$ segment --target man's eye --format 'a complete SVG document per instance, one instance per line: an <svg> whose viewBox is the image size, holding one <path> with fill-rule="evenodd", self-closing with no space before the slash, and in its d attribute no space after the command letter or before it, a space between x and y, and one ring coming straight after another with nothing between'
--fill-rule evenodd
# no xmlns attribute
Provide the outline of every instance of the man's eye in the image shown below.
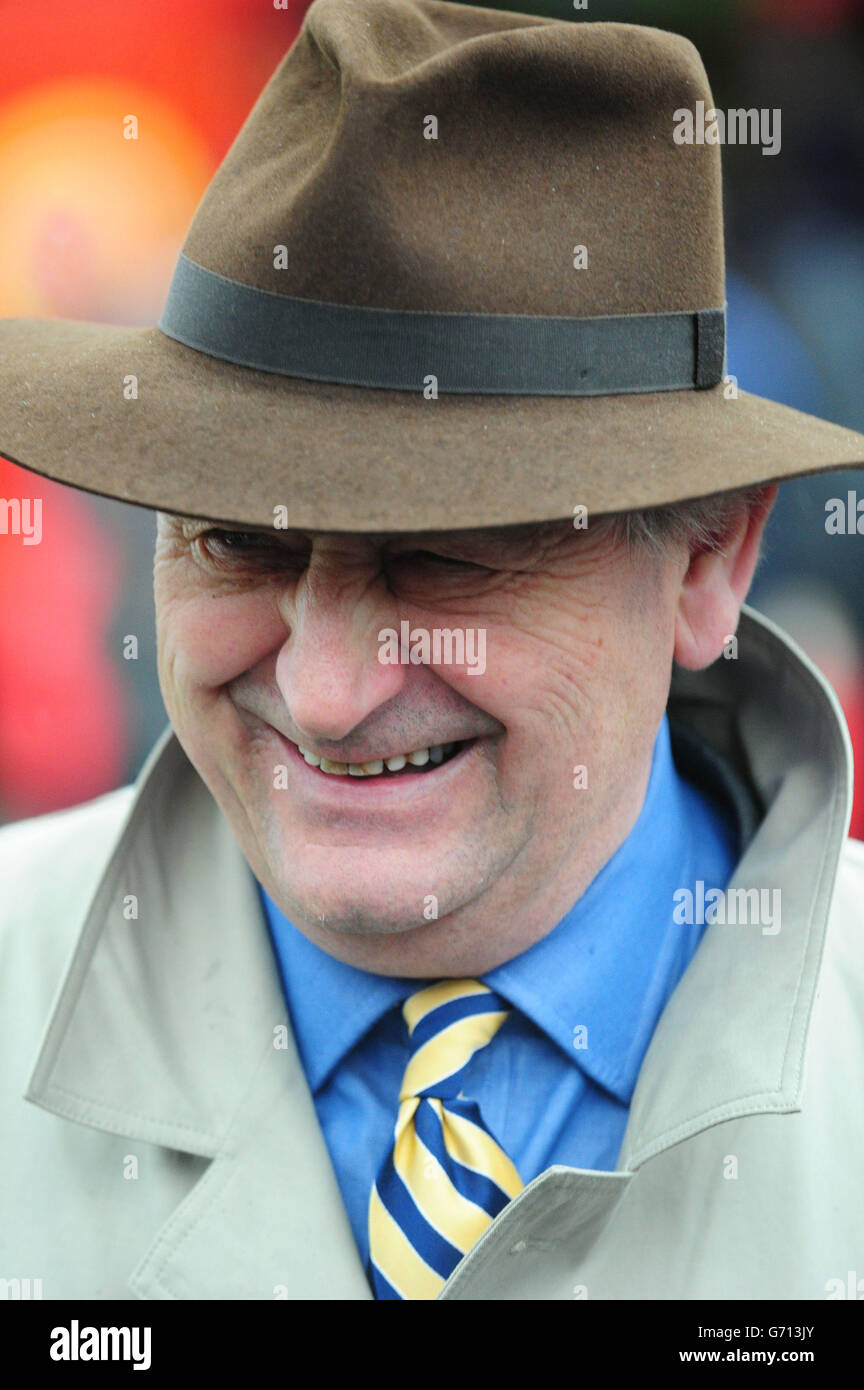
<svg viewBox="0 0 864 1390"><path fill-rule="evenodd" d="M269 536L257 532L247 531L214 530L204 533L208 543L215 542L231 549L259 548L263 545L268 545L272 544Z"/></svg>
<svg viewBox="0 0 864 1390"><path fill-rule="evenodd" d="M277 565L291 567L294 557L290 549L282 545L266 532L214 528L200 534L195 543L209 560L224 566L255 565Z"/></svg>

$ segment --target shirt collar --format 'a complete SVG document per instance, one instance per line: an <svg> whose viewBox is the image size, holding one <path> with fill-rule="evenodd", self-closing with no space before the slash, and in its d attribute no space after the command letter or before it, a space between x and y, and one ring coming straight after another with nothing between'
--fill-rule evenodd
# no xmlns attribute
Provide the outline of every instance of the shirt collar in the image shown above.
<svg viewBox="0 0 864 1390"><path fill-rule="evenodd" d="M303 935L284 915L259 885L260 892L280 968L285 994L306 1076L313 1093L320 1088L334 1068L375 1024L392 1008L425 983L419 980L373 974L333 958Z"/></svg>
<svg viewBox="0 0 864 1390"><path fill-rule="evenodd" d="M555 929L525 952L488 973L484 979L531 1020L594 1081L624 1103L629 1103L646 1050L660 1015L698 945L703 928L674 923L675 893L702 878L706 885L725 887L737 857L737 828L726 808L680 776L673 759L668 720L664 715L655 743L651 772L642 809L632 831Z"/></svg>
<svg viewBox="0 0 864 1390"><path fill-rule="evenodd" d="M673 923L674 893L701 878L708 885L724 887L735 861L734 830L717 806L680 776L673 761L668 722L664 714L658 733L643 807L630 834L552 933L481 978L530 1019L576 1066L624 1103L628 1102L656 1022L695 949L701 929ZM372 974L332 958L297 930L259 887L281 971L287 1001L308 1081L313 1092L380 1018L426 982Z"/></svg>

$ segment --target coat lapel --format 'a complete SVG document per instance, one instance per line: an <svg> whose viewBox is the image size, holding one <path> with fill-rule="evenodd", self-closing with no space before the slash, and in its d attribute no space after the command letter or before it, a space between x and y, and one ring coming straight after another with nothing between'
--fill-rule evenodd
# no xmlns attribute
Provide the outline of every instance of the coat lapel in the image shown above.
<svg viewBox="0 0 864 1390"><path fill-rule="evenodd" d="M145 1299L226 1299L359 1300L373 1297L362 1268L309 1090L291 1039L290 1050L278 1050L265 1041L252 1082L227 1131L221 1147L208 1170L161 1231L130 1279L131 1290Z"/></svg>
<svg viewBox="0 0 864 1390"><path fill-rule="evenodd" d="M277 969L252 875L221 814L173 736L166 732L140 776L138 793L84 923L27 1090L27 1099L66 1118L110 1132L212 1159L203 1176L155 1238L131 1276L132 1290L144 1298L371 1298L292 1034Z"/></svg>
<svg viewBox="0 0 864 1390"><path fill-rule="evenodd" d="M754 785L766 811L727 888L726 899L738 919L709 924L698 950L662 1016L642 1065L618 1167L636 1168L658 1152L720 1121L747 1114L792 1112L801 1108L805 1050L837 868L851 813L851 749L836 696L816 668L772 623L746 609L738 629L738 659L717 662L704 673L677 672L672 698L692 729L702 728L721 757L734 761ZM751 893L744 923L737 905L746 901L737 891ZM754 890L759 894L759 920L753 924Z"/></svg>

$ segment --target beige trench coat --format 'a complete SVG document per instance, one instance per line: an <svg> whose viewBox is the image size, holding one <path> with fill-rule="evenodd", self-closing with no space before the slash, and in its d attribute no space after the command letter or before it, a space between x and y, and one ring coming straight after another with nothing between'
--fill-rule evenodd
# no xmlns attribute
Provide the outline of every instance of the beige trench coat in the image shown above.
<svg viewBox="0 0 864 1390"><path fill-rule="evenodd" d="M250 871L215 803L169 732L135 784L80 808L8 827L0 835L0 1053L2 1057L0 1279L40 1280L43 1298L368 1300L370 1295L291 1033L288 1048L274 1046L274 1030L289 1021ZM554 1166L532 1181L463 1259L439 1296L445 1299L819 1299L864 1273L864 935L864 846L845 840L850 808L851 754L836 699L819 674L783 634L746 609L738 632L738 656L697 674L675 672L673 708L751 778L767 810L731 884L782 890L782 929L713 923L659 1022L639 1076L617 1172L597 1172Z"/></svg>

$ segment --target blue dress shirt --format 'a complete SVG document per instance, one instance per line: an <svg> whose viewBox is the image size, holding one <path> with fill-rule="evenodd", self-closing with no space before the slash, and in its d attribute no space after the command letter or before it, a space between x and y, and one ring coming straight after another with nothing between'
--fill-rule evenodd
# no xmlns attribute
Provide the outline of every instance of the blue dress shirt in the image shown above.
<svg viewBox="0 0 864 1390"><path fill-rule="evenodd" d="M529 949L480 977L511 1004L513 1011L491 1044L476 1056L465 1091L478 1102L489 1129L509 1155L526 1183L552 1164L607 1170L615 1169L637 1076L660 1014L698 946L704 926L675 924L673 893L702 879L707 887L725 888L738 857L738 828L727 806L685 780L673 761L666 715L657 735L646 799L631 833L558 925ZM399 1005L425 981L374 975L331 958L290 923L259 886L300 1055L364 1267L368 1256L367 1213L371 1187L392 1140L401 1080L411 1051Z"/></svg>

